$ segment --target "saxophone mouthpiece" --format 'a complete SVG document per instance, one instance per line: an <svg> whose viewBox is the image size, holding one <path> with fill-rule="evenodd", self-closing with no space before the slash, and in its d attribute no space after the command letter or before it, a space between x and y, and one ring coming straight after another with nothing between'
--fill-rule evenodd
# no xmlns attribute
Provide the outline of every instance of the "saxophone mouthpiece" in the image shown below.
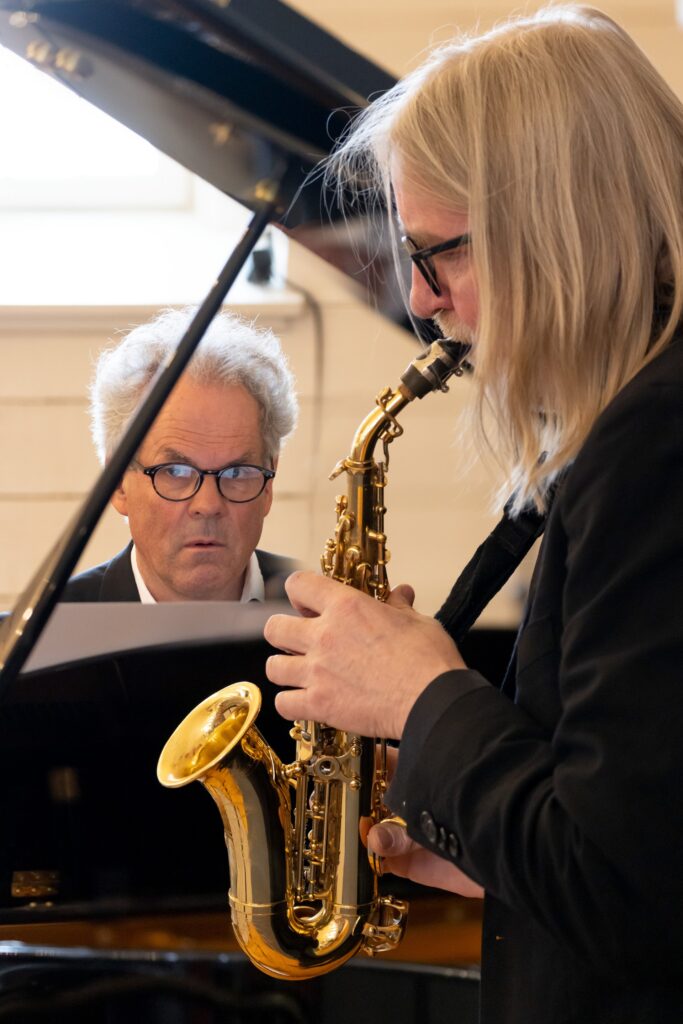
<svg viewBox="0 0 683 1024"><path fill-rule="evenodd" d="M470 344L446 339L441 339L432 343L428 350L411 362L401 377L402 384L413 398L422 398L433 391L448 391L446 381L452 376L461 376L466 359L471 349Z"/></svg>

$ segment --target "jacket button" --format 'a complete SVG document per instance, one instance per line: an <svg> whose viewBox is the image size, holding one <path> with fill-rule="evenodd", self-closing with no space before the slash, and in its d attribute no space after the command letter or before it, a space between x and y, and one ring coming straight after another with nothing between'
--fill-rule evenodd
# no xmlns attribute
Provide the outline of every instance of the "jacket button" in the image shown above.
<svg viewBox="0 0 683 1024"><path fill-rule="evenodd" d="M437 827L431 815L427 811L423 811L420 816L420 829L430 844L435 844L437 837Z"/></svg>
<svg viewBox="0 0 683 1024"><path fill-rule="evenodd" d="M440 827L438 830L438 835L437 846L442 852L446 852L447 840L447 835L446 831L444 827Z"/></svg>
<svg viewBox="0 0 683 1024"><path fill-rule="evenodd" d="M457 858L460 854L460 844L456 835L451 832L448 836L448 841L447 848L449 855L453 858Z"/></svg>

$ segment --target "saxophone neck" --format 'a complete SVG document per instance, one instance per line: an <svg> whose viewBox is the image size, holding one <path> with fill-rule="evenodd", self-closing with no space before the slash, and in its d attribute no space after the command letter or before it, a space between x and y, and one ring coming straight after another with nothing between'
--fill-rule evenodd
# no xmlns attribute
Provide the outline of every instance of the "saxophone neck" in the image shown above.
<svg viewBox="0 0 683 1024"><path fill-rule="evenodd" d="M392 440L404 431L395 418L414 397L400 385L396 390L386 387L376 398L376 405L359 425L354 436L349 456L339 464L331 479L344 469L349 469L351 465L357 470L370 469L374 451L379 439Z"/></svg>
<svg viewBox="0 0 683 1024"><path fill-rule="evenodd" d="M447 382L452 376L461 376L463 372L471 346L465 343L442 339L434 342L411 362L401 376L399 386L394 390L387 386L376 398L376 405L360 424L355 434L348 458L340 462L332 474L332 479L351 466L357 469L370 468L368 464L379 439L391 441L403 432L395 417L415 398L421 399L433 391L448 391Z"/></svg>

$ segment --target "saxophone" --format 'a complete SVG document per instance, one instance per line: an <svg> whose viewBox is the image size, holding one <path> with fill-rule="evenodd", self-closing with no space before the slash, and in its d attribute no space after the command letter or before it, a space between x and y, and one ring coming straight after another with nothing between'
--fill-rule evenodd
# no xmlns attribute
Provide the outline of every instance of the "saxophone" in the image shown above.
<svg viewBox="0 0 683 1024"><path fill-rule="evenodd" d="M224 827L230 870L229 901L234 932L239 944L254 965L273 978L301 980L331 971L361 950L371 956L395 948L405 929L407 903L378 892L381 865L368 855L359 837L359 818L368 816L375 823L387 817L383 796L387 785L385 744L311 721L295 721L290 734L296 742L295 761L284 765L254 725L260 708L261 693L254 684L240 681L208 697L185 718L165 744L156 771L161 784L174 789L199 779L217 804ZM435 390L445 391L448 377L460 374L470 347L464 344L441 339L408 365L396 390L387 387L377 396L376 405L357 428L349 456L339 462L331 478L346 474L347 493L337 498L337 522L333 537L327 541L321 560L324 574L384 602L389 595L384 500L389 444L404 431L395 418L408 403ZM384 462L373 459L377 444L383 444Z"/></svg>

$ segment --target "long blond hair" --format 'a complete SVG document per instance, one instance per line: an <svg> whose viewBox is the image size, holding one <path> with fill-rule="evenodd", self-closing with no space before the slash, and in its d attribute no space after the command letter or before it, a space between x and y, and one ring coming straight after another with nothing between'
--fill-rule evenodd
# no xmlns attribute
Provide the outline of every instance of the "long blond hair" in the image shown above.
<svg viewBox="0 0 683 1024"><path fill-rule="evenodd" d="M460 38L436 49L417 70L380 98L353 123L327 169L345 187L391 199L390 162L395 155L424 192L451 208L469 211L480 306L476 338L477 409L482 426L492 412L493 425L481 430L506 472L506 487L514 492L516 511L530 503L542 508L555 475L573 459L600 412L639 369L670 342L683 313L683 106L630 37L605 14L582 5L546 6L534 15L510 21L477 38Z"/></svg>

